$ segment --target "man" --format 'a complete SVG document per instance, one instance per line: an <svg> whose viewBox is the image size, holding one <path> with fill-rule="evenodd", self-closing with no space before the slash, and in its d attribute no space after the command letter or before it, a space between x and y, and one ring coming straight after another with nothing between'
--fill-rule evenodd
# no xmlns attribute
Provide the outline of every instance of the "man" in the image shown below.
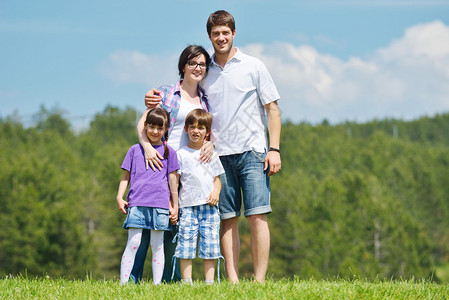
<svg viewBox="0 0 449 300"><path fill-rule="evenodd" d="M280 143L281 119L278 105L279 95L273 82L265 66L260 60L242 53L238 48L234 48L233 43L236 34L234 18L227 11L219 10L210 15L207 24L207 29L214 51L208 75L201 84L208 97L210 111L213 115L212 138L216 145L216 150L226 171L220 178L222 183L219 205L222 222L221 235L221 247L229 280L234 283L238 282L238 267L240 248L238 224L240 213L242 197L251 232L251 254L253 263L255 280L264 283L268 264L270 244L270 234L266 215L271 212L269 177L281 170L281 162L279 148ZM154 89L145 95L146 106L155 106L160 100ZM269 146L267 150L266 123L268 124L269 138Z"/></svg>

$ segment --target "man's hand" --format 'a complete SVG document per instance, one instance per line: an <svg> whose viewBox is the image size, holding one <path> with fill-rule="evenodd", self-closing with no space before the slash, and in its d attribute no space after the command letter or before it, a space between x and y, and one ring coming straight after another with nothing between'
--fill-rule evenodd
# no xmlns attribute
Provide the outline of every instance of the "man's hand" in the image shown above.
<svg viewBox="0 0 449 300"><path fill-rule="evenodd" d="M210 141L205 141L203 144L203 146L201 148L199 160L206 163L211 161L214 150L214 144Z"/></svg>
<svg viewBox="0 0 449 300"><path fill-rule="evenodd" d="M274 175L275 174L281 170L281 162L280 153L275 151L269 151L266 156L265 161L265 165L264 170L268 170L267 169L269 165L269 171L268 176Z"/></svg>
<svg viewBox="0 0 449 300"><path fill-rule="evenodd" d="M152 90L148 91L145 95L145 106L151 109L152 108L153 108L160 104L162 97L161 98L160 93L157 89L153 88Z"/></svg>

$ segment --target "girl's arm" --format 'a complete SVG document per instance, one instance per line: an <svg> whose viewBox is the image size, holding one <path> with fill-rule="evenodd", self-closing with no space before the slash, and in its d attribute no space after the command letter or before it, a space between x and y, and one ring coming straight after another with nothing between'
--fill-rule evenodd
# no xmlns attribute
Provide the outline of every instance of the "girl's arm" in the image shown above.
<svg viewBox="0 0 449 300"><path fill-rule="evenodd" d="M140 119L137 125L137 129L138 137L139 141L143 148L145 153L145 157L146 169L148 169L148 163L155 172L156 168L161 171L162 165L161 161L164 157L157 151L153 147L149 141L145 128L145 121L150 108L148 108L144 113Z"/></svg>
<svg viewBox="0 0 449 300"><path fill-rule="evenodd" d="M127 213L126 209L129 205L127 201L123 200L124 195L128 186L130 177L130 172L126 170L124 170L119 186L116 199L117 200L118 208L123 214L127 214Z"/></svg>
<svg viewBox="0 0 449 300"><path fill-rule="evenodd" d="M214 188L212 192L209 196L206 202L210 205L214 206L218 203L219 199L219 195L221 190L221 182L219 176L216 176L214 179Z"/></svg>
<svg viewBox="0 0 449 300"><path fill-rule="evenodd" d="M178 192L179 178L179 174L176 172L178 171L174 171L169 174L169 178L170 200L170 223L173 225L177 223L178 217Z"/></svg>

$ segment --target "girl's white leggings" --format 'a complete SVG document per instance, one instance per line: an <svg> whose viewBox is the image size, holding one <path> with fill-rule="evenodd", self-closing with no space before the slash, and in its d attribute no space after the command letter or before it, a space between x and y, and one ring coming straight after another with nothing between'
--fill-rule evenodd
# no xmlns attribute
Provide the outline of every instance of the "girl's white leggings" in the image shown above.
<svg viewBox="0 0 449 300"><path fill-rule="evenodd" d="M126 247L123 254L121 262L120 277L120 282L122 285L125 284L129 281L130 274L134 264L136 254L141 242L142 234L143 229L137 228L128 228L128 239ZM161 283L163 273L165 257L164 256L164 247L163 245L164 231L151 230L150 244L152 252L152 260L153 282L156 285Z"/></svg>

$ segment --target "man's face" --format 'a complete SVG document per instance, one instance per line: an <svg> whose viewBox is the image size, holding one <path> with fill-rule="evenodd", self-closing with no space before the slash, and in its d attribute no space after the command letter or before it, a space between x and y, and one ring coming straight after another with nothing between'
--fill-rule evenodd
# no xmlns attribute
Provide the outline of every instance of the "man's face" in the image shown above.
<svg viewBox="0 0 449 300"><path fill-rule="evenodd" d="M233 33L231 30L228 26L213 26L209 37L211 41L215 51L215 53L220 54L226 54L230 52L233 48L233 40L235 36L235 30Z"/></svg>

